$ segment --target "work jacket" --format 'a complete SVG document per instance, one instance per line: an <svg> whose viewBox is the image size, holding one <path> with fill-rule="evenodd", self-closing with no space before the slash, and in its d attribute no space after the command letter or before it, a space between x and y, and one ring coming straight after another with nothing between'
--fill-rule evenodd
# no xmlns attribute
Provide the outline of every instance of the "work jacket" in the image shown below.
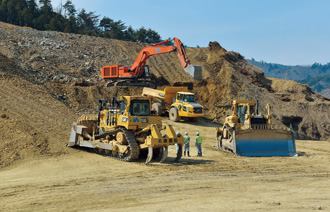
<svg viewBox="0 0 330 212"><path fill-rule="evenodd" d="M196 142L197 144L201 144L202 142L202 137L201 136L197 136L196 138Z"/></svg>

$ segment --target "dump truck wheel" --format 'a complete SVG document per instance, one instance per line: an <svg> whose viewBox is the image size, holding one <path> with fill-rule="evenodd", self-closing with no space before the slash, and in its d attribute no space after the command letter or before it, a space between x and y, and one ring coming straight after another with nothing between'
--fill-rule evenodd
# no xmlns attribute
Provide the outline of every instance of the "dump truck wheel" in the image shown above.
<svg viewBox="0 0 330 212"><path fill-rule="evenodd" d="M180 119L177 108L173 107L170 109L169 116L170 120L176 122L180 120Z"/></svg>
<svg viewBox="0 0 330 212"><path fill-rule="evenodd" d="M153 103L152 106L152 110L156 112L154 113L158 116L160 116L162 114L162 110L161 105L160 103Z"/></svg>

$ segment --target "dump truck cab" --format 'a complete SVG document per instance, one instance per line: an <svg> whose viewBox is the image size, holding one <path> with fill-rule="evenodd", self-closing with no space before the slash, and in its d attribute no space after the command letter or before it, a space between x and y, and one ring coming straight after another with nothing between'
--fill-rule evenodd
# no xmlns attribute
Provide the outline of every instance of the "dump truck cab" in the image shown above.
<svg viewBox="0 0 330 212"><path fill-rule="evenodd" d="M177 92L176 98L174 103L171 105L171 109L176 107L178 114L179 117L183 117L194 118L203 117L203 106L196 102L195 99L195 94L190 92ZM170 114L170 118L174 116L176 115L172 114ZM172 112L173 113L173 109Z"/></svg>

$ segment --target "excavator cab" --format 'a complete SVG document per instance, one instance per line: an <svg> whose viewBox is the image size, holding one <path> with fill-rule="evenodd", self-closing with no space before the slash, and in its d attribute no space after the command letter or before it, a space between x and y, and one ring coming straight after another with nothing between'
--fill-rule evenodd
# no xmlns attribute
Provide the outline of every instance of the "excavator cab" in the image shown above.
<svg viewBox="0 0 330 212"><path fill-rule="evenodd" d="M145 65L144 68L143 72L141 76L141 78L148 79L152 76L151 75L149 69L149 65Z"/></svg>

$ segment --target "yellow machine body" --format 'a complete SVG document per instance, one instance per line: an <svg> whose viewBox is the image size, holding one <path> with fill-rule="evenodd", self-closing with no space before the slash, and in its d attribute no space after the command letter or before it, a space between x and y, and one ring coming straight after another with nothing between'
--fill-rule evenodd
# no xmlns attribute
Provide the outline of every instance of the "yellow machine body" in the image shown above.
<svg viewBox="0 0 330 212"><path fill-rule="evenodd" d="M188 87L165 87L164 91L144 87L142 95L145 96L149 96L153 97L153 101L152 108L158 116L164 113L169 113L169 118L173 121L180 121L181 117L188 118L192 120L195 120L200 117L203 117L203 107L195 101L195 94L188 91Z"/></svg>
<svg viewBox="0 0 330 212"><path fill-rule="evenodd" d="M237 155L244 156L297 156L296 151L294 135L292 130L286 129L282 127L272 125L271 120L270 105L266 104L267 115L260 115L258 112L258 105L256 101L234 100L232 106L233 115L227 117L222 128L217 128L216 131L217 148L224 151L231 152Z"/></svg>
<svg viewBox="0 0 330 212"><path fill-rule="evenodd" d="M128 161L136 160L139 156L141 151L148 150L148 155L146 163L149 163L154 156L154 150L163 163L167 156L167 147L170 145L178 145L176 161L180 159L182 154L183 136L175 131L171 125L162 125L161 117L152 115L151 106L152 97L132 96L122 96L118 101L113 101L110 107L104 99L99 101L100 105L98 111L98 115L84 115L78 119L77 123L73 124L71 135L67 146L82 146L96 149L104 154Z"/></svg>

